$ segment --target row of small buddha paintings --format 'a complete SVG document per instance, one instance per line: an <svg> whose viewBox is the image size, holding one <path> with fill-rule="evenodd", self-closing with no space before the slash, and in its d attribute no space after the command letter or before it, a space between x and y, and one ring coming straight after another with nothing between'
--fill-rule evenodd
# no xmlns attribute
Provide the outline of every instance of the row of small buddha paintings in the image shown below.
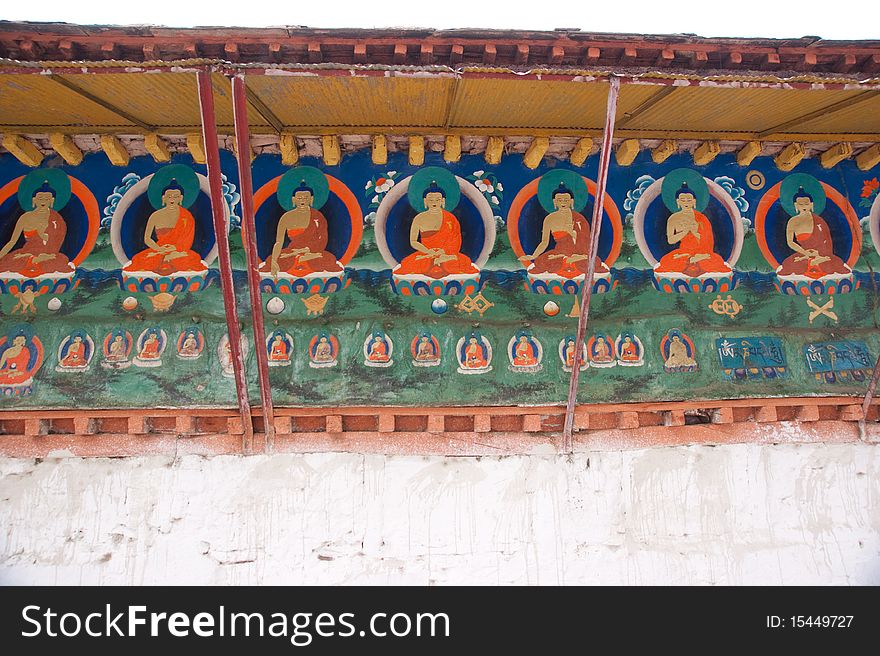
<svg viewBox="0 0 880 656"><path fill-rule="evenodd" d="M440 167L429 166L401 179L380 178L367 183L375 245L390 270L393 291L406 295L470 294L481 288L481 273L494 249L500 183L492 177L469 180ZM256 238L262 290L277 293L331 293L348 284L347 266L359 251L366 224L355 192L338 179L311 166L298 166L267 182L255 193ZM218 254L207 179L183 164L172 164L142 178L131 173L108 199L110 242L121 269L120 284L129 291L193 291L205 287L207 269ZM644 258L651 266L656 289L669 292L720 292L736 286L735 267L745 240L741 190L708 178L693 169L679 167L656 179L648 177L631 209L634 237ZM59 293L76 286L76 270L94 249L101 223L98 201L84 184L59 168L35 170L0 187L0 294L32 288L42 293ZM844 193L806 173L793 173L765 190L751 221L758 247L774 273L777 289L788 294L843 293L859 286L852 272L862 250L862 229L856 212ZM595 182L571 170L553 169L518 189L505 218L507 238L531 291L538 293L578 293L587 272ZM612 197L605 196L595 263L594 292L610 291L618 284L613 267L621 251L624 231L620 210ZM880 195L869 195L871 240L880 252Z"/></svg>
<svg viewBox="0 0 880 656"><path fill-rule="evenodd" d="M720 367L725 377L732 380L784 377L789 371L781 340L773 337L725 338L716 339L716 350ZM575 335L560 340L556 352L563 371L570 372L576 363L579 368L639 367L645 364L645 351L641 340L633 333L623 332L614 339L604 334L594 334L577 350ZM44 362L44 344L28 325L22 325L0 339L0 388L5 396L30 395L35 375ZM803 350L809 372L822 382L863 381L871 372L873 362L865 344L857 341L809 342ZM111 370L126 369L131 366L149 368L160 367L169 345L167 331L157 326L145 328L135 340L129 331L120 329L108 332L100 342L101 367ZM83 330L76 330L63 338L57 348L56 372L71 373L88 371L98 350L92 337ZM478 331L460 337L456 343L454 356L461 374L481 374L493 370L493 349L489 339ZM697 350L692 339L678 329L671 329L662 338L659 347L665 373L693 372L699 369ZM534 373L544 369L544 345L533 333L523 330L511 337L506 346L508 369L513 372ZM393 366L398 356L391 336L380 330L367 335L363 343L363 366L385 368ZM340 346L338 338L329 332L322 332L311 337L306 350L309 366L318 369L335 367L339 364ZM434 334L426 331L416 335L410 340L407 356L415 367L437 367L443 358L440 342ZM294 340L289 333L280 328L267 335L265 346L269 367L289 366L294 355ZM179 333L172 346L176 357L186 361L198 360L206 350L206 340L200 327L190 326ZM232 376L233 368L228 336L224 335L215 347L222 375ZM248 340L242 337L242 350L246 357Z"/></svg>

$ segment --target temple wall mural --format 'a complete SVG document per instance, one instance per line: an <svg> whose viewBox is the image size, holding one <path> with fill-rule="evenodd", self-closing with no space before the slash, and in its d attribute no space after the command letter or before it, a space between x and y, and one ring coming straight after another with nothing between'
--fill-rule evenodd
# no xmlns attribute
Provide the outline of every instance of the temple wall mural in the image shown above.
<svg viewBox="0 0 880 656"><path fill-rule="evenodd" d="M0 154L0 402L3 408L64 408L93 405L97 397L108 407L230 407L236 397L217 263L218 239L229 239L252 400L258 400L255 349L266 349L274 402L278 406L562 404L573 366L581 370L578 400L583 403L862 394L880 348L877 326L880 212L878 176L846 160L829 169L808 158L791 171L781 171L768 156L739 167L733 154L721 154L707 166L696 166L690 153L676 154L657 165L645 150L628 166L611 163L598 243L589 327L583 344L576 344L577 312L587 269L598 161L594 155L581 168L549 157L533 170L515 153L490 166L482 155L465 155L451 164L439 153L426 153L424 166L411 166L405 153L389 153L387 164L375 165L368 149L346 154L336 167L305 156L294 166L283 166L279 155L259 155L253 162L257 255L267 334L254 344L246 282L235 158L221 152L226 234L215 234L206 169L184 154L164 163L136 156L123 168L94 153L74 167L50 156L36 169Z"/></svg>

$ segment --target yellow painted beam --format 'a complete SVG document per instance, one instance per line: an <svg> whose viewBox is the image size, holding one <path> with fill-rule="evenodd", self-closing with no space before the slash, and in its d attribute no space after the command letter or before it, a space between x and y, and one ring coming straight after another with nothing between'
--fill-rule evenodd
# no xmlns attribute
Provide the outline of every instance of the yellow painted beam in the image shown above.
<svg viewBox="0 0 880 656"><path fill-rule="evenodd" d="M535 137L524 155L523 160L526 167L530 169L535 169L541 162L549 147L549 137Z"/></svg>
<svg viewBox="0 0 880 656"><path fill-rule="evenodd" d="M424 136L409 136L409 164L413 166L420 166L424 164L425 146Z"/></svg>
<svg viewBox="0 0 880 656"><path fill-rule="evenodd" d="M628 139L621 142L618 146L615 152L615 157L619 166L627 166L631 165L638 154L640 149L640 144L638 139Z"/></svg>
<svg viewBox="0 0 880 656"><path fill-rule="evenodd" d="M161 163L170 161L171 155L167 142L156 133L148 133L145 137L145 148L157 163Z"/></svg>
<svg viewBox="0 0 880 656"><path fill-rule="evenodd" d="M6 150L22 163L28 166L35 167L39 165L43 159L43 153L31 142L18 134L6 133L3 137L2 145Z"/></svg>
<svg viewBox="0 0 880 656"><path fill-rule="evenodd" d="M190 133L186 135L187 147L195 163L202 164L206 164L206 151L202 133Z"/></svg>
<svg viewBox="0 0 880 656"><path fill-rule="evenodd" d="M102 135L100 140L101 146L111 163L115 166L126 166L129 162L130 158L130 154L120 140L115 135Z"/></svg>
<svg viewBox="0 0 880 656"><path fill-rule="evenodd" d="M323 158L326 165L329 166L334 166L339 164L341 160L341 152L339 138L335 135L324 135L322 139Z"/></svg>
<svg viewBox="0 0 880 656"><path fill-rule="evenodd" d="M387 140L386 136L381 134L372 136L372 163L376 165L383 165L387 164L388 157L387 150Z"/></svg>
<svg viewBox="0 0 880 656"><path fill-rule="evenodd" d="M848 159L853 155L853 148L851 144L847 142L842 142L833 146L820 154L820 161L823 168L828 169L832 168L843 160Z"/></svg>
<svg viewBox="0 0 880 656"><path fill-rule="evenodd" d="M737 163L744 167L750 165L754 158L761 154L764 145L759 141L749 141L736 154Z"/></svg>
<svg viewBox="0 0 880 656"><path fill-rule="evenodd" d="M653 149L651 154L653 162L658 164L662 163L677 151L677 143L673 140L664 140Z"/></svg>
<svg viewBox="0 0 880 656"><path fill-rule="evenodd" d="M286 166L296 166L299 161L299 155L297 143L295 135L290 133L281 133L279 146L280 148L282 159L282 164Z"/></svg>
<svg viewBox="0 0 880 656"><path fill-rule="evenodd" d="M83 157L83 153L75 144L71 136L60 133L53 133L49 135L50 143L55 151L61 156L68 165L75 166L79 165L82 161Z"/></svg>
<svg viewBox="0 0 880 656"><path fill-rule="evenodd" d="M577 142L569 157L570 163L575 166L581 167L592 152L593 144L593 139L590 137L582 137Z"/></svg>
<svg viewBox="0 0 880 656"><path fill-rule="evenodd" d="M712 140L702 142L694 151L693 154L693 161L696 166L703 166L709 164L715 159L720 152L720 147L719 142Z"/></svg>
<svg viewBox="0 0 880 656"><path fill-rule="evenodd" d="M856 162L859 169L863 171L869 170L879 164L880 164L880 144L868 148L856 157Z"/></svg>
<svg viewBox="0 0 880 656"><path fill-rule="evenodd" d="M461 137L457 135L449 135L445 137L444 160L449 163L454 163L459 161L461 156Z"/></svg>
<svg viewBox="0 0 880 656"><path fill-rule="evenodd" d="M486 163L491 165L495 165L499 164L502 158L504 146L503 137L497 136L490 136L488 139L484 156Z"/></svg>
<svg viewBox="0 0 880 656"><path fill-rule="evenodd" d="M788 145L773 159L779 169L783 171L790 171L802 160L805 155L805 150L802 144L796 142Z"/></svg>

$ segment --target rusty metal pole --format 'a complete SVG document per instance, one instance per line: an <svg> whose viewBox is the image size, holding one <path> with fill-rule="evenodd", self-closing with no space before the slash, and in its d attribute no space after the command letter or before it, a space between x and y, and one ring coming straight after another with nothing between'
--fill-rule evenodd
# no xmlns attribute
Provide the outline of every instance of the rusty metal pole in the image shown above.
<svg viewBox="0 0 880 656"><path fill-rule="evenodd" d="M260 285L260 277L257 269L259 262L257 250L250 154L249 131L245 80L242 73L231 76L237 160L239 172L239 188L241 200L242 219L241 234L245 254L251 307L256 359L258 366L259 381L265 436L265 451L272 452L274 443L274 408L269 377L268 358L266 349L261 347L265 340L265 333Z"/></svg>
<svg viewBox="0 0 880 656"><path fill-rule="evenodd" d="M576 341L577 354L573 364L567 401L563 435L563 446L565 453L571 453L573 449L572 433L580 367L579 365L589 312L595 269L596 252L598 247L611 151L620 82L618 77L612 76L609 80L605 125L599 163L597 182L591 226L591 241L588 252L588 267L584 282Z"/></svg>
<svg viewBox="0 0 880 656"><path fill-rule="evenodd" d="M212 83L212 74L209 69L198 71L197 76L203 140L205 148L214 229L217 243L221 285L239 409L243 426L243 440L242 447L245 454L251 454L253 441L253 427L241 343L241 333L238 320L224 207L218 141ZM255 349L259 349L263 344L254 344Z"/></svg>

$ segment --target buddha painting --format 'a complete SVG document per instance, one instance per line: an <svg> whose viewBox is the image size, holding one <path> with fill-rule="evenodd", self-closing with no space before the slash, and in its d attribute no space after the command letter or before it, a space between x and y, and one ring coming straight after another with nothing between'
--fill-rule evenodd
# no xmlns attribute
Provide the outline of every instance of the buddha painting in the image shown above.
<svg viewBox="0 0 880 656"><path fill-rule="evenodd" d="M161 356L165 348L167 340L164 330L157 328L148 328L141 333L137 341L138 347L138 351L137 355L133 360L133 365L141 367L157 367L161 365Z"/></svg>
<svg viewBox="0 0 880 656"><path fill-rule="evenodd" d="M61 251L67 234L67 225L60 212L71 198L71 183L69 177L58 169L42 169L33 172L23 179L18 188L18 201L23 212L17 219L9 237L0 249L0 276L6 277L17 276L25 278L37 278L43 276L73 275L75 267L72 261Z"/></svg>
<svg viewBox="0 0 880 656"><path fill-rule="evenodd" d="M510 371L533 372L541 369L542 350L540 343L529 332L521 331L514 336L508 344L508 348L510 363Z"/></svg>
<svg viewBox="0 0 880 656"><path fill-rule="evenodd" d="M103 349L104 359L102 363L103 368L114 369L121 369L128 368L132 362L129 359L133 343L131 334L126 331L119 329L107 334L103 343Z"/></svg>
<svg viewBox="0 0 880 656"><path fill-rule="evenodd" d="M0 392L5 395L22 395L29 394L35 373L42 364L43 354L42 344L38 338L31 333L29 326L22 326L12 330L9 334L0 338Z"/></svg>
<svg viewBox="0 0 880 656"><path fill-rule="evenodd" d="M292 338L286 333L280 330L276 330L267 338L266 345L269 366L289 366L292 348Z"/></svg>
<svg viewBox="0 0 880 656"><path fill-rule="evenodd" d="M624 333L617 337L615 344L617 355L618 364L622 366L640 366L644 364L642 344L638 337L630 333Z"/></svg>
<svg viewBox="0 0 880 656"><path fill-rule="evenodd" d="M576 345L576 338L573 334L561 340L559 347L559 355L563 365L564 372L571 372L575 365L576 358L580 370L585 370L588 366L588 361L586 349L586 345L582 343L579 355Z"/></svg>
<svg viewBox="0 0 880 656"><path fill-rule="evenodd" d="M587 347L588 354L591 366L603 368L606 367L614 367L617 363L614 343L606 335L598 334L588 340Z"/></svg>
<svg viewBox="0 0 880 656"><path fill-rule="evenodd" d="M200 330L194 327L190 327L181 333L177 342L177 354L179 358L186 360L193 360L199 358L202 354L204 347L204 338Z"/></svg>
<svg viewBox="0 0 880 656"><path fill-rule="evenodd" d="M274 242L270 256L259 265L259 272L278 278L280 273L297 278L319 273L343 274L343 267L335 255L327 249L329 236L327 219L321 211L329 196L329 186L327 178L322 172L312 167L300 167L287 172L278 183L277 192L278 201L285 211L278 221Z"/></svg>
<svg viewBox="0 0 880 656"><path fill-rule="evenodd" d="M187 208L194 201L199 189L199 184L194 172L180 165L173 171L183 179L156 174L151 179L148 194L151 202L156 209L149 215L143 235L144 249L134 255L129 263L123 267L123 272L148 272L164 276L182 272L201 272L207 269L200 255L192 249L195 238L196 224L194 216Z"/></svg>
<svg viewBox="0 0 880 656"><path fill-rule="evenodd" d="M235 377L235 368L230 339L229 340L228 334L224 334L220 339L217 346L217 354L221 372L224 377L231 378ZM249 342L243 333L240 337L240 350L243 363L247 357L249 346Z"/></svg>
<svg viewBox="0 0 880 656"><path fill-rule="evenodd" d="M481 374L491 370L492 349L487 339L478 332L473 332L459 340L456 350L459 363L458 372L468 374Z"/></svg>
<svg viewBox="0 0 880 656"><path fill-rule="evenodd" d="M74 371L72 372L88 370L94 350L94 345L90 337L81 330L77 330L66 337L60 344L58 354L58 364L55 370L61 372Z"/></svg>
<svg viewBox="0 0 880 656"><path fill-rule="evenodd" d="M377 211L376 226L376 241L383 258L392 268L392 287L395 292L404 295L447 295L476 293L480 287L480 268L487 258L493 246L495 225L492 210L480 191L441 167L425 167L396 185L383 199Z"/></svg>
<svg viewBox="0 0 880 656"><path fill-rule="evenodd" d="M423 332L416 336L412 343L411 348L414 366L425 367L436 366L440 364L441 359L439 343L435 336L427 332Z"/></svg>
<svg viewBox="0 0 880 656"><path fill-rule="evenodd" d="M852 270L861 249L861 232L857 216L848 200L837 191L808 174L796 173L788 176L779 184L767 192L759 205L756 217L756 234L760 248L770 264L775 267L777 288L786 293L809 295L814 294L850 292L858 286Z"/></svg>
<svg viewBox="0 0 880 656"><path fill-rule="evenodd" d="M389 367L393 362L392 358L393 348L393 344L390 338L384 332L376 331L367 337L363 349L365 358L364 364L371 367Z"/></svg>
<svg viewBox="0 0 880 656"><path fill-rule="evenodd" d="M695 357L695 349L691 339L676 329L668 331L661 343L661 351L664 361L664 368L666 372L687 372L697 370L698 366Z"/></svg>
<svg viewBox="0 0 880 656"><path fill-rule="evenodd" d="M706 179L696 170L681 168L669 172L644 190L634 209L633 224L636 240L643 255L653 267L653 282L658 290L677 293L730 291L737 282L732 268L742 247L744 233L738 207L728 192L717 183Z"/></svg>
<svg viewBox="0 0 880 656"><path fill-rule="evenodd" d="M336 366L338 359L339 344L337 338L323 331L321 334L313 337L310 343L309 350L309 354L310 360L309 365L313 368L323 368Z"/></svg>

